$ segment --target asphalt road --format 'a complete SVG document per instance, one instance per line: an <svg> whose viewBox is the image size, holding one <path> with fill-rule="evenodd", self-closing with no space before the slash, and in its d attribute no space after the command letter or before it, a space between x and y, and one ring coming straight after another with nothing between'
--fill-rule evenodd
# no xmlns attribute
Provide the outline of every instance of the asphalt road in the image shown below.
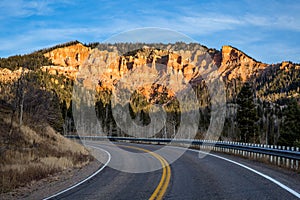
<svg viewBox="0 0 300 200"><path fill-rule="evenodd" d="M258 200L267 199L298 199L294 195L263 177L235 164L209 155L199 159L199 153L187 150L179 159L173 159L178 155L184 153L182 149L170 147L166 148L155 155L146 153L147 150L154 151L162 147L157 145L118 143L126 146L115 146L97 143L91 143L91 145L104 149L111 154L111 161L106 168L90 180L75 188L55 198L56 199L68 199L72 200L81 199L147 199L160 199L159 194L155 194L157 190L164 199L254 199ZM168 172L166 167L162 169L163 163L161 159L163 159L170 163L170 171ZM131 173L134 171L144 173ZM147 170L152 172L143 172ZM156 171L150 171L156 169ZM133 146L134 148L128 147Z"/></svg>

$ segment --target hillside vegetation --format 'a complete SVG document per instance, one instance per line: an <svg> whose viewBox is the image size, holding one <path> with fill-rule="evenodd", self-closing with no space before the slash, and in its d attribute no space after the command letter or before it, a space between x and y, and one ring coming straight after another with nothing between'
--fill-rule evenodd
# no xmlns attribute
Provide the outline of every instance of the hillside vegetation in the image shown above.
<svg viewBox="0 0 300 200"><path fill-rule="evenodd" d="M1 192L7 192L17 187L26 185L33 181L41 179L60 171L77 167L81 167L87 164L92 158L84 147L79 144L65 138L59 134L46 122L34 120L26 113L24 113L24 120L22 125L19 125L18 119L14 118L11 124L11 115L12 111L11 107L2 105L0 107L0 148L0 186Z"/></svg>

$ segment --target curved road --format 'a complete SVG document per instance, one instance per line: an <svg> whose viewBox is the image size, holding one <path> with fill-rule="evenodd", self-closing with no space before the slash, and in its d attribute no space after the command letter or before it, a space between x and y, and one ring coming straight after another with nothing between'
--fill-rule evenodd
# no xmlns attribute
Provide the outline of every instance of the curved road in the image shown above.
<svg viewBox="0 0 300 200"><path fill-rule="evenodd" d="M90 180L71 190L58 196L54 199L68 199L72 200L81 199L150 199L160 199L159 194L164 195L162 199L260 199L281 199L298 199L296 196L261 176L235 164L213 156L206 156L200 159L198 153L193 151L187 151L177 160L170 165L169 172L166 166L162 169L145 173L133 173L123 172L114 168L134 169L138 170L146 168L153 168L160 167L163 163L162 159L168 162L177 154L182 153L183 149L179 148L169 147L159 155L145 154L145 151L154 151L162 147L155 145L120 143L115 143L122 146L117 147L112 145L101 144L100 142L89 144L95 147L100 147L111 153L111 163L102 171ZM125 152L133 152L138 153L136 157L132 157L131 154Z"/></svg>

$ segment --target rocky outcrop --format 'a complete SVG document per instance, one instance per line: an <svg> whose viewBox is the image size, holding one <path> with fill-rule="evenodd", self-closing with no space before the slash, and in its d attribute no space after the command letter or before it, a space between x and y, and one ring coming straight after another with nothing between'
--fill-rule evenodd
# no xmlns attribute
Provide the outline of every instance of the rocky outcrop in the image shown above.
<svg viewBox="0 0 300 200"><path fill-rule="evenodd" d="M148 65L154 68L158 65L163 65L167 67L167 73L183 75L186 82L197 82L197 80L202 80L198 77L204 77L213 71L217 71L224 78L229 80L238 79L244 82L248 80L252 77L258 76L268 65L257 61L237 49L230 46L224 46L220 52L203 48L202 49L188 50L181 50L177 51L170 49L164 50L148 47L147 46L142 49L126 53L125 55L119 56L116 52L112 57L112 52L100 51L96 53L94 52L92 56L89 60L93 60L89 67L93 69L94 61L98 62L97 67L103 71L101 71L102 77L99 77L101 87L105 88L112 89L113 85L129 71L144 65Z"/></svg>
<svg viewBox="0 0 300 200"><path fill-rule="evenodd" d="M87 47L80 43L79 43L72 45L55 49L44 54L44 56L50 59L54 65L56 65L66 67L71 66L75 67L79 67L88 57L90 53L91 49Z"/></svg>
<svg viewBox="0 0 300 200"><path fill-rule="evenodd" d="M26 74L30 70L21 67L18 69L13 71L6 68L0 68L0 83L8 83L13 82L19 79L22 73Z"/></svg>
<svg viewBox="0 0 300 200"><path fill-rule="evenodd" d="M96 87L97 91L109 90L113 90L125 81L133 87L137 88L142 83L149 82L138 89L148 99L152 99L149 97L154 97L157 93L164 94L168 97L171 97L182 88L183 83L197 84L197 82L202 81L202 76L206 76L211 72L218 69L213 58L207 53L207 49L183 50L177 51L169 49L170 50L163 50L146 46L141 49L130 52L120 56L116 51L111 52L94 49L84 64L80 68L77 78L84 86L90 89ZM163 87L161 81L165 81ZM122 85L123 88L128 86Z"/></svg>
<svg viewBox="0 0 300 200"><path fill-rule="evenodd" d="M246 81L253 76L257 76L261 71L265 69L268 65L264 63L258 62L244 53L237 49L230 46L223 46L222 49L222 55L221 64L219 69L219 73L224 77L228 78L228 80L237 79L241 79L242 81Z"/></svg>
<svg viewBox="0 0 300 200"><path fill-rule="evenodd" d="M74 80L78 71L80 66L84 63L90 54L91 50L91 49L87 47L80 43L78 43L63 47L57 48L46 53L44 53L44 56L50 59L54 65L48 66L41 66L42 71L47 72L53 75L63 75Z"/></svg>
<svg viewBox="0 0 300 200"><path fill-rule="evenodd" d="M280 70L283 70L287 72L292 68L295 68L296 70L300 70L300 65L296 65L291 62L287 61L283 61L280 65Z"/></svg>
<svg viewBox="0 0 300 200"><path fill-rule="evenodd" d="M71 80L75 80L79 67L70 66L66 67L60 66L52 65L50 66L42 66L41 69L44 72L46 72L53 75L62 75L67 77L71 79Z"/></svg>

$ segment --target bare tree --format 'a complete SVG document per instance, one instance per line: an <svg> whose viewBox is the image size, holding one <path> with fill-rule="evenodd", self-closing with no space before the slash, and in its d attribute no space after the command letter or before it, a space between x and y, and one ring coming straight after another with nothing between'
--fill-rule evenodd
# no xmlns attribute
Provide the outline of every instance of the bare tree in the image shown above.
<svg viewBox="0 0 300 200"><path fill-rule="evenodd" d="M20 76L17 81L13 84L13 90L15 90L14 100L12 102L12 110L10 124L9 138L11 138L11 137L13 130L13 123L16 112L18 109L19 123L19 127L22 125L23 121L23 116L24 98L24 77L25 71L23 67Z"/></svg>

